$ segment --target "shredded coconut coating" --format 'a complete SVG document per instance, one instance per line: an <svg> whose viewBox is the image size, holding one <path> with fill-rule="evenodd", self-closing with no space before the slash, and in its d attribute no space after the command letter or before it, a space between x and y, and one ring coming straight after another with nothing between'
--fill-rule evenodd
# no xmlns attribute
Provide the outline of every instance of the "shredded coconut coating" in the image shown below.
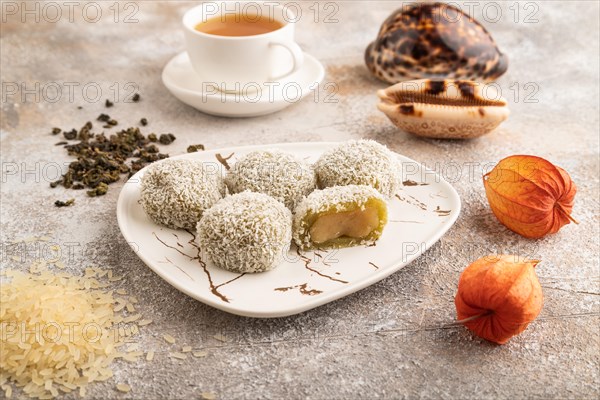
<svg viewBox="0 0 600 400"><path fill-rule="evenodd" d="M202 216L203 212L211 207L225 195L225 186L219 170L203 163L202 161L181 159L175 160L166 159L148 166L146 171L141 179L141 203L145 212L154 222L173 228L195 229L196 225Z"/></svg>
<svg viewBox="0 0 600 400"><path fill-rule="evenodd" d="M292 218L291 213L282 203L267 195L249 191L229 196L222 200L206 211L197 226L199 246L212 262L219 267L233 272L244 273L250 273L266 271L274 268L282 262L290 247Z"/></svg>
<svg viewBox="0 0 600 400"><path fill-rule="evenodd" d="M350 185L367 185L376 189L387 198L391 198L396 193L400 186L400 163L394 153L390 151L387 147L372 140L351 140L323 153L315 164L315 169L317 176L319 188Z"/></svg>
<svg viewBox="0 0 600 400"><path fill-rule="evenodd" d="M303 249L322 248L337 248L372 244L380 237L387 222L387 205L382 194L370 186L362 185L349 185L345 186L338 186L314 191L299 204L294 213L293 224L293 238L298 247ZM322 215L352 211L359 209L363 210L368 207L375 207L378 211L380 223L367 237L360 239L342 237L334 240L329 243L317 244L312 242L310 232L311 225Z"/></svg>
<svg viewBox="0 0 600 400"><path fill-rule="evenodd" d="M225 178L226 185L231 193L238 193L248 190L254 192L266 194L284 203L291 211L302 199L316 188L316 177L314 170L310 164L290 154L277 150L268 150L266 151L254 151L241 158L228 172Z"/></svg>

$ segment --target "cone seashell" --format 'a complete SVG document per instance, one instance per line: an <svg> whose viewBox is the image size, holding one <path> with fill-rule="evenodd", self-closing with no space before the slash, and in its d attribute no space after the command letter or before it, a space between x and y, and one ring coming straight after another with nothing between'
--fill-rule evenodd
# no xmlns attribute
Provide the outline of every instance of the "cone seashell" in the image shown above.
<svg viewBox="0 0 600 400"><path fill-rule="evenodd" d="M372 74L379 79L393 84L401 81L415 79L464 79L488 82L496 79L506 72L508 65L508 58L498 48L493 38L480 23L454 6L442 3L430 3L426 4L412 4L393 13L383 23L376 39L367 48L365 54L365 62Z"/></svg>
<svg viewBox="0 0 600 400"><path fill-rule="evenodd" d="M398 83L386 89L377 91L380 101L377 107L399 128L407 132L423 137L445 139L466 139L478 137L487 134L508 118L509 112L506 100L499 95L495 86L489 86L472 81L450 80L434 80L424 79Z"/></svg>

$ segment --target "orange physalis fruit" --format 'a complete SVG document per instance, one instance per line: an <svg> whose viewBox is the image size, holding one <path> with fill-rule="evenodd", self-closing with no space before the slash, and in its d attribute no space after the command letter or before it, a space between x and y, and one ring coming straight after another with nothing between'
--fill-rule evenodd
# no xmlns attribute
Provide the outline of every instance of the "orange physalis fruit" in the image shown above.
<svg viewBox="0 0 600 400"><path fill-rule="evenodd" d="M512 337L522 332L540 313L543 303L542 289L534 269L539 260L528 260L511 255L489 255L475 261L464 270L460 277L455 302L458 320L479 337L500 344L504 344Z"/></svg>
<svg viewBox="0 0 600 400"><path fill-rule="evenodd" d="M555 233L563 226L572 222L578 223L571 216L576 188L569 175L566 171L539 157L523 155L509 156L502 160L488 173L483 178L484 185L490 206L495 216L509 229L527 238L540 238L550 233Z"/></svg>

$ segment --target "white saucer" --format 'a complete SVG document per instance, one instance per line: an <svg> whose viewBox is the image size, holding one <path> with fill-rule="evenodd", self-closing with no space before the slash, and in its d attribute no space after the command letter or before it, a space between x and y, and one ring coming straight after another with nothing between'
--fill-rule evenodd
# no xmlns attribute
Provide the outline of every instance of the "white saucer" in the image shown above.
<svg viewBox="0 0 600 400"><path fill-rule="evenodd" d="M269 86L264 86L259 91L253 90L247 90L245 94L227 94L210 89L196 73L191 64L187 52L182 52L169 61L163 70L162 77L163 83L172 94L181 101L205 113L219 116L234 117L249 117L263 115L275 112L294 104L314 91L324 78L324 69L321 63L314 57L306 53L304 55L304 63L301 69L295 73L281 80L274 82ZM249 85L247 89L253 89Z"/></svg>

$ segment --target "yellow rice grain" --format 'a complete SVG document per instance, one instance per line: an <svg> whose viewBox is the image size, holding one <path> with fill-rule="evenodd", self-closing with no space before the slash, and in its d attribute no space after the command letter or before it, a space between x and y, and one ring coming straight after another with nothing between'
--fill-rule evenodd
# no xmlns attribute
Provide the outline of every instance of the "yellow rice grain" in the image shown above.
<svg viewBox="0 0 600 400"><path fill-rule="evenodd" d="M170 355L172 358L183 359L181 360L187 359L187 355L179 352L171 352Z"/></svg>
<svg viewBox="0 0 600 400"><path fill-rule="evenodd" d="M152 361L154 358L155 352L153 351L148 351L148 352L146 356L146 361Z"/></svg>
<svg viewBox="0 0 600 400"><path fill-rule="evenodd" d="M2 389L4 390L4 394L6 398L11 398L12 394L12 387L9 385L2 385Z"/></svg>
<svg viewBox="0 0 600 400"><path fill-rule="evenodd" d="M137 362L139 357L143 355L143 352L142 352L136 351L138 352L130 352L123 355L122 359L129 362Z"/></svg>
<svg viewBox="0 0 600 400"><path fill-rule="evenodd" d="M128 384L123 384L121 383L116 385L116 389L121 392L126 393L130 392L131 388Z"/></svg>
<svg viewBox="0 0 600 400"><path fill-rule="evenodd" d="M139 314L136 314L128 316L124 318L123 317L123 322L128 323L128 322L132 322L136 321L141 318L141 315Z"/></svg>
<svg viewBox="0 0 600 400"><path fill-rule="evenodd" d="M174 337L169 334L165 334L164 333L163 338L166 342L170 344L174 344L176 341Z"/></svg>
<svg viewBox="0 0 600 400"><path fill-rule="evenodd" d="M226 336L219 334L217 334L213 336L216 340L223 342L227 342L229 340Z"/></svg>

